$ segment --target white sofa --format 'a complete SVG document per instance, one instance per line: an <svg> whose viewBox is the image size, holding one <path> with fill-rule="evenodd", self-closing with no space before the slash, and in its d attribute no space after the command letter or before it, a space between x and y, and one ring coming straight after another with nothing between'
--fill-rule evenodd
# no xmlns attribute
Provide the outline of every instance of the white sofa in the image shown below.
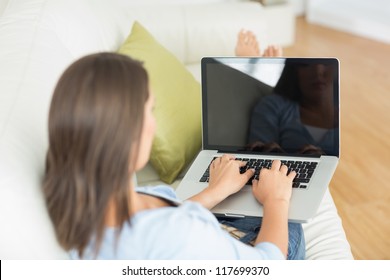
<svg viewBox="0 0 390 280"><path fill-rule="evenodd" d="M0 0L0 223L2 227L0 234L0 259L50 259L67 258L66 253L58 246L45 206L40 188L47 145L47 113L53 89L61 73L74 60L84 55L100 51L116 51L129 33L134 20L139 20L156 38L179 58L199 80L199 60L204 55L232 55L237 32L241 28L252 29L263 42L284 45L292 44L294 36L294 18L290 5L266 8L255 2L243 1L200 0L188 1L76 0ZM317 215L310 223L304 225L308 259L352 259L351 251L331 196L328 191ZM146 169L138 174L139 184L159 184L159 178L149 164ZM172 186L177 186L179 179Z"/></svg>

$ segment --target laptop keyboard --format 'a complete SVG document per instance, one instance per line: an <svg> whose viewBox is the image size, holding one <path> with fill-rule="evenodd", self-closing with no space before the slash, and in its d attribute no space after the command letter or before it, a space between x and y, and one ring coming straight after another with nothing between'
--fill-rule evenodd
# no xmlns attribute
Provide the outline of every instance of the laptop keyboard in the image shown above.
<svg viewBox="0 0 390 280"><path fill-rule="evenodd" d="M290 161L282 160L281 162L288 167L289 172L294 170L297 174L293 181L292 187L295 188L306 189L311 178L318 163L317 162L303 161ZM237 158L234 160L238 160L248 162L245 166L240 168L240 174L244 173L248 169L255 169L255 174L245 185L252 185L252 179L259 179L260 172L262 168L271 168L272 160L264 159ZM200 180L200 182L209 182L209 165Z"/></svg>

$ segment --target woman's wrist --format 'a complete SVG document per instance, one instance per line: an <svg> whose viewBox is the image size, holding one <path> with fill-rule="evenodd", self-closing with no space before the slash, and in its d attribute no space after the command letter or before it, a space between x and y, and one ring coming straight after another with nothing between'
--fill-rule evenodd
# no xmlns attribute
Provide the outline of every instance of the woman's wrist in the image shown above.
<svg viewBox="0 0 390 280"><path fill-rule="evenodd" d="M263 208L272 209L274 208L282 210L284 209L288 211L289 206L290 202L289 200L283 199L273 199L275 200L270 200L263 203Z"/></svg>
<svg viewBox="0 0 390 280"><path fill-rule="evenodd" d="M288 217L289 201L283 200L275 200L263 205L264 210L261 229L256 240L256 244L262 242L269 242L275 244L281 251L287 257L288 245Z"/></svg>
<svg viewBox="0 0 390 280"><path fill-rule="evenodd" d="M210 209L217 205L227 197L221 190L220 192L220 188L216 186L210 186L210 185L202 191L196 195L190 198L189 200L202 204L205 208Z"/></svg>
<svg viewBox="0 0 390 280"><path fill-rule="evenodd" d="M221 202L229 196L229 195L224 193L223 189L219 186L215 185L210 185L204 190L205 192L205 197L206 195L209 199L210 203L210 209L212 208Z"/></svg>
<svg viewBox="0 0 390 280"><path fill-rule="evenodd" d="M287 219L288 217L289 205L289 201L281 200L274 200L274 201L263 204L263 209L264 215L275 217L279 220Z"/></svg>

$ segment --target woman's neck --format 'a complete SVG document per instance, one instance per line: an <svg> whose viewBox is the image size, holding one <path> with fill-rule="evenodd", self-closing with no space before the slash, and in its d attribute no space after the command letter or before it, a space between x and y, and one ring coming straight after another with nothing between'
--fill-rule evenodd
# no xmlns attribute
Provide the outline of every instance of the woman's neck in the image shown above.
<svg viewBox="0 0 390 280"><path fill-rule="evenodd" d="M324 104L301 104L300 109L300 116L302 123L313 126L323 128L330 129L334 128L335 112L336 109L333 103L327 102L322 103Z"/></svg>

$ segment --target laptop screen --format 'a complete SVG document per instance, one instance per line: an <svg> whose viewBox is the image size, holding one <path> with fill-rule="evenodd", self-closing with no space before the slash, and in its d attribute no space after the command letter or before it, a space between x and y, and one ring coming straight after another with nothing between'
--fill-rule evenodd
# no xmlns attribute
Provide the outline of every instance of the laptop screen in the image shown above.
<svg viewBox="0 0 390 280"><path fill-rule="evenodd" d="M230 57L226 58L202 58L202 100L203 148L236 153L254 152L270 154L309 155L317 156L322 155L330 155L339 156L339 61L334 58L257 58Z"/></svg>

